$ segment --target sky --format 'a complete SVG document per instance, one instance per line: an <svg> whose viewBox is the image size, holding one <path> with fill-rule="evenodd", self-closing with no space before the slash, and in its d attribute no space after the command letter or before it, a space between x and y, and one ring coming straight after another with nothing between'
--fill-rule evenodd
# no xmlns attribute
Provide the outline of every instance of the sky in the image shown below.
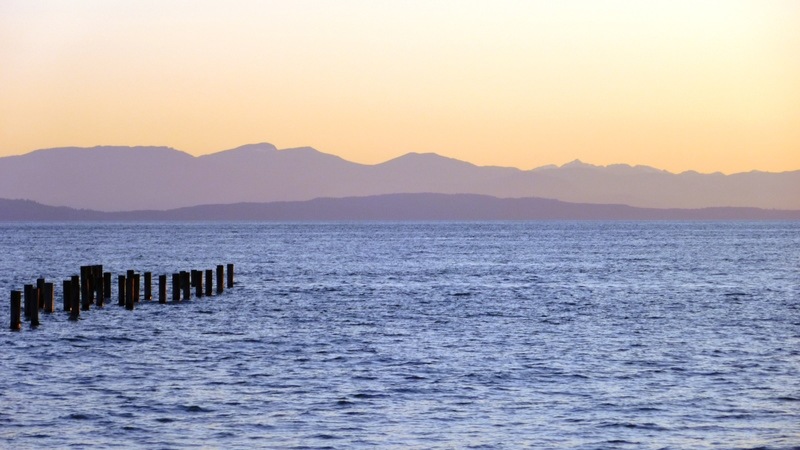
<svg viewBox="0 0 800 450"><path fill-rule="evenodd" d="M512 166L527 169L579 159L591 164L643 164L675 172L689 170L730 173L757 170L777 172L800 169L800 2L793 0L543 1L341 0L0 0L0 157L50 147L112 145L167 145L199 156L251 143L270 142L280 148L308 146L360 163L375 164L411 152L432 152L482 165Z"/></svg>

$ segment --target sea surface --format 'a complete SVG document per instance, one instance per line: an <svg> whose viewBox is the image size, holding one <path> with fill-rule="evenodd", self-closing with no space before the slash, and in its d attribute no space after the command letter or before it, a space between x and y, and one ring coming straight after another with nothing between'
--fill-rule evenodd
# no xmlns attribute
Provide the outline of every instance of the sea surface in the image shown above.
<svg viewBox="0 0 800 450"><path fill-rule="evenodd" d="M156 223L0 224L0 448L376 448L781 449L800 448L800 222L499 222L495 223ZM220 295L176 303L140 302L133 312L116 306L116 275L129 269L165 274L235 263L237 284ZM71 322L61 308L61 281L88 264L101 264L114 275L112 300L105 308L82 312L80 321ZM9 332L9 292L42 276L56 283L56 314L42 314L39 328Z"/></svg>

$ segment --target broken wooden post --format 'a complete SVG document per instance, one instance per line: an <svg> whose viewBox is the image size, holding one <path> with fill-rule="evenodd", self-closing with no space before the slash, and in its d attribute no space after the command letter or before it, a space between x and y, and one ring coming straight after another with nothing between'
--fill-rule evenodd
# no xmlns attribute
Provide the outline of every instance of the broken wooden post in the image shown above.
<svg viewBox="0 0 800 450"><path fill-rule="evenodd" d="M70 299L71 303L70 308L70 320L78 320L80 316L81 290L81 284L80 277L76 275L71 277L71 281L70 285L71 289Z"/></svg>
<svg viewBox="0 0 800 450"><path fill-rule="evenodd" d="M98 308L103 308L104 306L105 295L104 290L104 282L103 278L102 273L98 275L93 273L93 283L94 291L95 303Z"/></svg>
<svg viewBox="0 0 800 450"><path fill-rule="evenodd" d="M205 270L205 276L206 280L205 295L208 296L212 296L213 288L213 271L209 269Z"/></svg>
<svg viewBox="0 0 800 450"><path fill-rule="evenodd" d="M167 282L166 279L166 275L159 275L158 279L159 289L159 303L163 304L166 303L166 287Z"/></svg>
<svg viewBox="0 0 800 450"><path fill-rule="evenodd" d="M104 301L106 297L104 290L104 280L102 270L102 266L93 266L94 268L92 276L93 278L93 285L95 293L96 300L95 301L97 306L101 309L104 305Z"/></svg>
<svg viewBox="0 0 800 450"><path fill-rule="evenodd" d="M10 298L10 329L14 331L19 331L21 328L21 292L17 290L12 290Z"/></svg>
<svg viewBox="0 0 800 450"><path fill-rule="evenodd" d="M118 306L125 306L126 302L126 275L118 275Z"/></svg>
<svg viewBox="0 0 800 450"><path fill-rule="evenodd" d="M134 285L135 281L135 274L130 276L126 277L126 299L125 306L127 310L133 310L135 302L134 303L135 287Z"/></svg>
<svg viewBox="0 0 800 450"><path fill-rule="evenodd" d="M93 279L93 266L81 266L80 269L81 304L82 310L90 310L91 306L94 302L94 293L95 295Z"/></svg>
<svg viewBox="0 0 800 450"><path fill-rule="evenodd" d="M133 277L133 293L134 301L135 303L139 303L140 299L140 293L141 281L140 274L136 273Z"/></svg>
<svg viewBox="0 0 800 450"><path fill-rule="evenodd" d="M201 270L191 270L192 278L192 283L195 288L195 294L196 298L202 298L204 294L203 287L203 282L202 278L203 274Z"/></svg>
<svg viewBox="0 0 800 450"><path fill-rule="evenodd" d="M88 300L89 283L88 268L87 266L80 266L80 281L81 297L81 301L82 305L86 305Z"/></svg>
<svg viewBox="0 0 800 450"><path fill-rule="evenodd" d="M70 311L71 305L71 293L72 289L71 284L71 280L67 279L63 281L62 285L63 287L63 310L66 312Z"/></svg>
<svg viewBox="0 0 800 450"><path fill-rule="evenodd" d="M39 278L37 279L36 288L39 289L38 309L44 309L44 298L42 294L44 289L44 285L46 281L44 278Z"/></svg>
<svg viewBox="0 0 800 450"><path fill-rule="evenodd" d="M44 308L45 313L54 313L54 287L53 283L43 283L43 290L41 293L41 297L43 298Z"/></svg>
<svg viewBox="0 0 800 450"><path fill-rule="evenodd" d="M185 271L180 271L181 279L181 285L183 292L183 300L190 300L190 274Z"/></svg>
<svg viewBox="0 0 800 450"><path fill-rule="evenodd" d="M228 288L232 288L234 284L234 264L227 264L227 286Z"/></svg>
<svg viewBox="0 0 800 450"><path fill-rule="evenodd" d="M172 298L173 302L180 302L181 284L181 277L179 273L172 273Z"/></svg>
<svg viewBox="0 0 800 450"><path fill-rule="evenodd" d="M23 290L23 302L24 314L25 320L30 320L31 316L31 311L32 307L31 304L33 285L31 284L25 284Z"/></svg>
<svg viewBox="0 0 800 450"><path fill-rule="evenodd" d="M69 312L69 320L76 320L80 319L81 315L81 277L77 275L73 275L72 280L69 284L72 289L69 297L70 301Z"/></svg>
<svg viewBox="0 0 800 450"><path fill-rule="evenodd" d="M144 300L148 301L152 300L152 272L144 272Z"/></svg>
<svg viewBox="0 0 800 450"><path fill-rule="evenodd" d="M221 265L217 265L216 267L217 287L217 291L216 289L217 294L221 294L223 291L224 287L224 267Z"/></svg>
<svg viewBox="0 0 800 450"><path fill-rule="evenodd" d="M111 297L111 286L112 274L109 272L104 272L103 275L103 280L105 299L110 299Z"/></svg>
<svg viewBox="0 0 800 450"><path fill-rule="evenodd" d="M84 293L85 294L82 299L81 309L85 311L89 311L91 309L91 305L93 301L93 295L94 293L91 288L90 279L90 271L88 267L84 269L85 276L82 280L82 285Z"/></svg>
<svg viewBox="0 0 800 450"><path fill-rule="evenodd" d="M31 327L36 327L40 325L39 318L39 299L41 294L38 288L32 288L31 292L32 296L30 303L31 308L30 323Z"/></svg>

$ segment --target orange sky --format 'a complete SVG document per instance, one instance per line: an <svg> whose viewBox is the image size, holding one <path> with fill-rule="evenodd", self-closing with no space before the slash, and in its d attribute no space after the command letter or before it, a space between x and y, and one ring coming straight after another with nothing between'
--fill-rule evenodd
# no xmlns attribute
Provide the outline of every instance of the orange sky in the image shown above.
<svg viewBox="0 0 800 450"><path fill-rule="evenodd" d="M579 159L596 164L645 164L677 172L691 169L703 172L778 171L800 170L800 2L792 0L642 1L421 1L385 2L369 0L216 1L138 0L3 0L0 11L0 157L48 147L110 145L166 145L199 155L256 142L270 142L281 148L307 145L361 163L378 163L408 152L434 152L479 164L529 168Z"/></svg>

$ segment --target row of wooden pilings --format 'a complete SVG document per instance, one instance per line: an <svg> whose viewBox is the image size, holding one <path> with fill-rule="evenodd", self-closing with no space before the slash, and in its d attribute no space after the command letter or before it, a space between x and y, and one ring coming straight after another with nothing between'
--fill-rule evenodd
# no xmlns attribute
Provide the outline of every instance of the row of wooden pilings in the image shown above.
<svg viewBox="0 0 800 450"><path fill-rule="evenodd" d="M63 281L63 310L70 313L70 320L79 320L81 311L89 311L92 306L103 308L106 301L111 299L111 291L112 273L103 271L103 265L92 265L80 267L80 275L74 275ZM227 269L222 265L216 265L216 273L212 270L200 270L182 271L172 274L172 302L190 301L192 287L195 291L195 297L212 296L216 285L216 296L223 293L225 283L229 289L234 286L234 264L227 264ZM54 284L40 277L35 285L26 283L23 291L12 290L10 310L11 316L10 328L15 331L21 329L23 310L25 319L33 328L40 325L39 312L51 313L55 312L55 299ZM125 275L118 275L118 305L132 311L141 298L146 301L153 301L153 277L151 272L144 272L143 276L133 270L128 270ZM167 303L167 275L158 275L158 303ZM143 290L141 285L142 277L144 282ZM213 281L216 274L216 284Z"/></svg>

